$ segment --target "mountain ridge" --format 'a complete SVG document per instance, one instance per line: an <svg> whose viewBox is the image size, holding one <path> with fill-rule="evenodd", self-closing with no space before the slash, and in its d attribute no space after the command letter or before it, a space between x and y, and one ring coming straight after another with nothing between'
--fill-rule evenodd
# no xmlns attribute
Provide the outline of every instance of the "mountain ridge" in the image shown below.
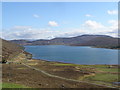
<svg viewBox="0 0 120 90"><path fill-rule="evenodd" d="M89 46L104 47L109 48L110 46L110 48L114 47L118 47L120 45L118 44L119 38L115 38L110 36L104 35L88 35L84 34L86 35L75 36L77 37L68 37L70 38L65 37L67 38L63 37L65 38L59 37L48 40L44 39L40 39L32 41L22 40L12 40L10 41L21 45L65 45L80 46Z"/></svg>

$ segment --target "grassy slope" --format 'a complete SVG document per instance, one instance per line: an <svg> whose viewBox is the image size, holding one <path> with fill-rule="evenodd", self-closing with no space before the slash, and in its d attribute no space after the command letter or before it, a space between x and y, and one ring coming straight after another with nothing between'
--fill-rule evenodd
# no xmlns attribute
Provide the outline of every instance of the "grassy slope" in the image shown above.
<svg viewBox="0 0 120 90"><path fill-rule="evenodd" d="M111 83L112 85L112 82L116 82L119 81L118 78L118 67L116 66L111 67L110 65L83 65L69 64L59 63L61 64L57 63L53 65L60 66L76 66L80 68L82 68L83 71L87 71L91 70L92 72L92 68L95 73L95 75L91 75L83 77L82 80L93 82L93 81L97 83L98 82Z"/></svg>
<svg viewBox="0 0 120 90"><path fill-rule="evenodd" d="M2 60L3 63L7 61L12 60L14 61L15 60L21 61L25 59L26 59L26 55L29 53L25 52L23 54L23 50L24 48L17 44L12 43L12 42L1 39L0 40L1 42L2 40L2 47L1 46L0 48L2 48L2 54L0 52L0 55L2 55ZM7 83L3 82L2 85L3 88L26 88L24 87L26 86L17 84L11 83Z"/></svg>
<svg viewBox="0 0 120 90"><path fill-rule="evenodd" d="M11 83L2 83L2 88L27 88L27 87L22 85Z"/></svg>
<svg viewBox="0 0 120 90"><path fill-rule="evenodd" d="M23 51L23 47L22 47L18 45L5 40L2 40L2 62L6 62L6 61L11 59L15 56L22 52Z"/></svg>

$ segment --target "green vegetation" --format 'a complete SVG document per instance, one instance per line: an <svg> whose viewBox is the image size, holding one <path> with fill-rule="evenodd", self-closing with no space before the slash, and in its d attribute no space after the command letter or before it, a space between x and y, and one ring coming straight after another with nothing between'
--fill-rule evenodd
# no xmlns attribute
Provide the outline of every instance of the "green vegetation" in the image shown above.
<svg viewBox="0 0 120 90"><path fill-rule="evenodd" d="M16 69L27 69L25 68L21 68L23 67L19 68Z"/></svg>
<svg viewBox="0 0 120 90"><path fill-rule="evenodd" d="M22 85L11 83L2 83L2 88L27 88L27 87Z"/></svg>
<svg viewBox="0 0 120 90"><path fill-rule="evenodd" d="M114 72L118 72L118 68L97 68L97 70L105 72L112 72L110 73Z"/></svg>
<svg viewBox="0 0 120 90"><path fill-rule="evenodd" d="M75 64L68 64L60 63L56 63L52 65L61 66L75 66Z"/></svg>
<svg viewBox="0 0 120 90"><path fill-rule="evenodd" d="M60 63L56 63L51 65L62 66L76 66L83 69L90 68L94 68L96 71L101 72L109 72L114 73L112 72L117 73L118 73L118 69L119 70L117 66L116 65L113 69L113 66L109 65L80 65L74 64Z"/></svg>
<svg viewBox="0 0 120 90"><path fill-rule="evenodd" d="M107 73L103 74L104 73L99 73L94 76L91 76L84 79L87 80L97 81L108 82L112 82L110 83L115 82L118 80L118 74L111 74Z"/></svg>
<svg viewBox="0 0 120 90"><path fill-rule="evenodd" d="M118 82L118 70L119 70L117 65L80 65L74 64L60 63L55 63L52 65L61 66L74 66L78 68L80 70L89 72L93 71L93 74L89 75L86 75L80 78L83 78L81 79L80 80L92 82L103 84L108 84L106 85L111 84L111 86L113 82Z"/></svg>
<svg viewBox="0 0 120 90"><path fill-rule="evenodd" d="M110 65L81 65L75 64L63 63L55 63L52 65L63 66L74 66L87 67L96 67L94 68L99 67L104 67L102 68L107 67Z"/></svg>

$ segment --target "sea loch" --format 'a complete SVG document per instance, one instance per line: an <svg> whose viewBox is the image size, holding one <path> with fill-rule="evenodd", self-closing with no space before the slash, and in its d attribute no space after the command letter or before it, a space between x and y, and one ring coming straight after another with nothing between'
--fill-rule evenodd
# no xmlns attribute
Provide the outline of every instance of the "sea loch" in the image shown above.
<svg viewBox="0 0 120 90"><path fill-rule="evenodd" d="M32 54L34 59L41 59L51 61L63 62L67 63L80 64L89 64L87 65L94 64L118 64L118 50L112 49L98 48L94 48L83 46L72 46L56 45L43 45L39 46L24 46L26 51L31 53Z"/></svg>

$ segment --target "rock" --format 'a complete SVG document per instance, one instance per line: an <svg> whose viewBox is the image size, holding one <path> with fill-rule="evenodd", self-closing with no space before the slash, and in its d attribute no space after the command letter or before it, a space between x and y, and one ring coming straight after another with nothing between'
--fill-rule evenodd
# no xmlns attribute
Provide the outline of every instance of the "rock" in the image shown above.
<svg viewBox="0 0 120 90"><path fill-rule="evenodd" d="M113 84L118 85L120 85L120 82L113 82Z"/></svg>
<svg viewBox="0 0 120 90"><path fill-rule="evenodd" d="M37 84L41 86L43 84Z"/></svg>
<svg viewBox="0 0 120 90"><path fill-rule="evenodd" d="M47 84L46 84L47 86L49 85Z"/></svg>
<svg viewBox="0 0 120 90"><path fill-rule="evenodd" d="M13 80L9 79L8 79L9 82Z"/></svg>
<svg viewBox="0 0 120 90"><path fill-rule="evenodd" d="M61 87L64 88L65 88L64 84L62 84Z"/></svg>

